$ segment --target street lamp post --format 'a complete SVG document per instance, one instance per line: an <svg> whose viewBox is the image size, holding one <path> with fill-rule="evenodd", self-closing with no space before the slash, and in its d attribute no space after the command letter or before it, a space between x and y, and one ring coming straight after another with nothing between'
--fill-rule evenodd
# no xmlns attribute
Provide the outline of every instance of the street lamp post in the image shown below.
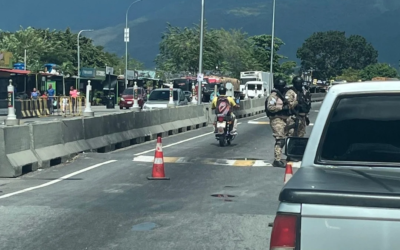
<svg viewBox="0 0 400 250"><path fill-rule="evenodd" d="M205 0L201 0L201 21L200 40L200 44L199 63L199 75L201 75L203 70L203 47L204 29L204 16L205 4ZM202 100L202 82L198 80L198 105L200 105Z"/></svg>
<svg viewBox="0 0 400 250"><path fill-rule="evenodd" d="M128 48L129 36L128 19L128 14L130 9L132 5L141 1L143 0L137 0L133 2L132 2L127 9L126 14L126 26L124 32L124 41L126 46L125 57L125 77L124 75L125 81L125 88L127 88L128 84L127 74L128 66Z"/></svg>
<svg viewBox="0 0 400 250"><path fill-rule="evenodd" d="M271 43L270 61L270 89L272 89L274 84L273 83L273 65L274 49L275 25L275 12L276 0L273 0L273 9L272 26Z"/></svg>
<svg viewBox="0 0 400 250"><path fill-rule="evenodd" d="M94 30L92 29L85 29L87 30L82 30L78 33L77 40L77 55L78 71L78 76L77 79L79 84L80 82L80 36L82 32L90 32Z"/></svg>

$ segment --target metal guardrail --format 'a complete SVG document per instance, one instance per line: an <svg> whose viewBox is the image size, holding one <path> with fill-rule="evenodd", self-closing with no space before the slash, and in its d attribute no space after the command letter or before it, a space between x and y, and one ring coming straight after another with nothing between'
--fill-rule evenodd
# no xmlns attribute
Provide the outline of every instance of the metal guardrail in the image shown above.
<svg viewBox="0 0 400 250"><path fill-rule="evenodd" d="M54 97L49 97L45 98L41 97L37 99L21 100L15 100L15 106L17 119L31 118L38 117L46 117L50 115L55 115L67 117L68 116L82 116L85 102L85 97L78 97L74 98L69 96L56 96Z"/></svg>

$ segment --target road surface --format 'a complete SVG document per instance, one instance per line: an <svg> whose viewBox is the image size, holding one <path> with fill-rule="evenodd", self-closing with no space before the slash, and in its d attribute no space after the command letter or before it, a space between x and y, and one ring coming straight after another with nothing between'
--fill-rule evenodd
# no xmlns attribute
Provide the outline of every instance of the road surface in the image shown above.
<svg viewBox="0 0 400 250"><path fill-rule="evenodd" d="M151 175L152 163L148 161L154 155L155 141L142 144L105 154L85 153L68 163L32 173L15 179L0 179L0 249L61 250L83 250L138 249L142 250L165 249L183 250L212 249L268 249L270 233L269 223L273 221L278 203L278 194L283 185L284 169L271 167L274 142L267 119L264 115L239 120L239 135L231 146L223 148L219 147L210 127L199 129L163 139L166 175L172 179L168 181L149 181L146 177ZM310 114L311 122L314 122L321 103L314 103Z"/></svg>

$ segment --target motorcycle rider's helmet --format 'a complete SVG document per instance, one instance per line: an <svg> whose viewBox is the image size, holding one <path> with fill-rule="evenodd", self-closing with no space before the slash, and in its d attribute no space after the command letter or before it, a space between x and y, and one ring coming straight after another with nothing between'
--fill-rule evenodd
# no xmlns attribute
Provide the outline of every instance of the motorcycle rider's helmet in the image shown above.
<svg viewBox="0 0 400 250"><path fill-rule="evenodd" d="M292 83L293 87L298 90L301 90L303 85L304 80L303 79L302 77L298 76L297 76L293 78Z"/></svg>
<svg viewBox="0 0 400 250"><path fill-rule="evenodd" d="M281 91L286 87L286 83L287 84L285 80L281 79L277 79L274 83L274 88Z"/></svg>
<svg viewBox="0 0 400 250"><path fill-rule="evenodd" d="M218 90L220 95L226 95L226 91L227 91L225 87L223 86L222 86L218 89L220 90Z"/></svg>

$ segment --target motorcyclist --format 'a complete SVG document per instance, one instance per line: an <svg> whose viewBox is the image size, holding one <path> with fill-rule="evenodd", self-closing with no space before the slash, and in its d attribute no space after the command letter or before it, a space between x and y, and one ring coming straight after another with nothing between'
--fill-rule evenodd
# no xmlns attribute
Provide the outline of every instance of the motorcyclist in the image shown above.
<svg viewBox="0 0 400 250"><path fill-rule="evenodd" d="M215 111L216 115L214 121L215 133L217 133L218 132L216 127L217 119L217 115L223 113L230 113L230 115L233 120L233 127L231 130L231 135L236 135L237 133L237 120L235 115L233 112L233 108L236 107L240 107L231 96L226 96L226 88L222 85L219 89L219 96L214 97L212 101L212 109L213 109L217 110Z"/></svg>
<svg viewBox="0 0 400 250"><path fill-rule="evenodd" d="M275 139L274 154L274 158L273 167L284 167L285 165L281 160L282 149L285 144L287 120L289 119L291 113L289 112L297 105L296 96L294 91L290 89L286 91L286 81L282 79L277 79L274 84L274 88L271 93L266 100L265 105L265 109L268 116L270 120L270 125Z"/></svg>
<svg viewBox="0 0 400 250"><path fill-rule="evenodd" d="M292 79L293 89L297 95L297 101L298 103L295 108L295 113L292 119L289 119L288 127L289 127L296 123L296 126L288 131L288 136L294 136L303 137L306 133L306 127L309 122L308 118L308 114L311 108L311 97L307 98L306 94L303 89L303 85L304 81L302 77L297 76Z"/></svg>

